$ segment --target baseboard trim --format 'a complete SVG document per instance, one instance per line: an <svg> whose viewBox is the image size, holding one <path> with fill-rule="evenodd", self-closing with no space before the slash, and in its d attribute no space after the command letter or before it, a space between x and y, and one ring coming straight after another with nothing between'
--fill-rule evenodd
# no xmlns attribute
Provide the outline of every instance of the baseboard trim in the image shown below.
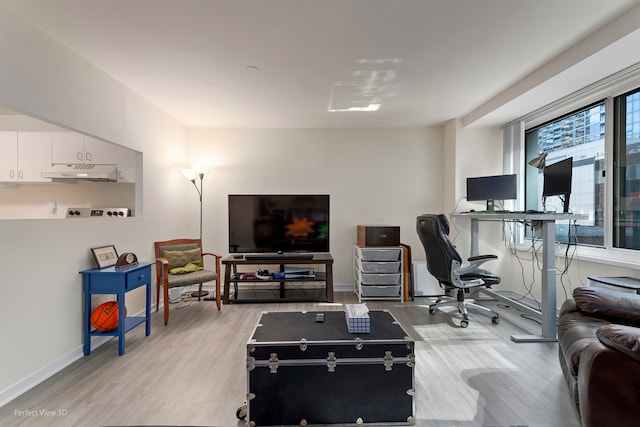
<svg viewBox="0 0 640 427"><path fill-rule="evenodd" d="M66 354L41 368L10 386L0 392L0 408L4 406L36 386L83 357L84 357L83 348L82 344ZM92 351L116 337L96 336L91 338L91 347ZM144 310L142 310L134 316L140 316L144 315ZM155 308L154 303L152 307L152 313Z"/></svg>
<svg viewBox="0 0 640 427"><path fill-rule="evenodd" d="M352 284L334 284L334 292L354 292L354 285Z"/></svg>

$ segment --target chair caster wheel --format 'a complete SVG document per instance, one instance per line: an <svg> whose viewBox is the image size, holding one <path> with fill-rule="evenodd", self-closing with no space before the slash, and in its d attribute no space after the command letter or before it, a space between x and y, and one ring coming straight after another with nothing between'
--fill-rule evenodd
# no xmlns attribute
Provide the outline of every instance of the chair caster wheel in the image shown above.
<svg viewBox="0 0 640 427"><path fill-rule="evenodd" d="M460 322L460 326L463 328L467 328L469 323L468 320L463 320Z"/></svg>
<svg viewBox="0 0 640 427"><path fill-rule="evenodd" d="M436 313L436 309L434 308L430 308L429 311L430 314L433 315Z"/></svg>
<svg viewBox="0 0 640 427"><path fill-rule="evenodd" d="M493 316L495 317L492 317L492 323L497 325L498 323L499 325L500 319L498 316Z"/></svg>

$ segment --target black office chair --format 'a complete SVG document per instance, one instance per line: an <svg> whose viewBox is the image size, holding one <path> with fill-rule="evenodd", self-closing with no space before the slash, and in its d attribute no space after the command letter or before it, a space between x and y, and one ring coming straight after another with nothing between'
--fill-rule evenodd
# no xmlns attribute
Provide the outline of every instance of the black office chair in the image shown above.
<svg viewBox="0 0 640 427"><path fill-rule="evenodd" d="M488 260L497 259L497 255L481 255L468 258L470 264L462 266L462 259L454 246L449 239L449 222L444 214L424 214L417 217L417 232L426 252L427 264L427 269L439 282L445 290L457 289L457 298L453 301L444 301L439 296L435 303L429 306L429 313L434 315L438 308L448 306L456 306L463 317L460 323L461 327L466 328L469 322L467 308L476 310L492 316L492 323L499 324L499 314L489 308L464 300L464 292L468 293L470 288L482 286L489 288L493 285L500 283L500 277L478 267Z"/></svg>

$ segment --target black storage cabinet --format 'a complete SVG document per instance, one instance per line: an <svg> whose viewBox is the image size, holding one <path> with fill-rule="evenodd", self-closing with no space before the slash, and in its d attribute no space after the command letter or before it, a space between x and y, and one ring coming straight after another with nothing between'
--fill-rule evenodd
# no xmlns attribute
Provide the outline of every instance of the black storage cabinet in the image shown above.
<svg viewBox="0 0 640 427"><path fill-rule="evenodd" d="M323 323L316 322L316 312L264 312L247 344L247 368L248 372L247 417L248 426L361 425L369 424L386 425L414 425L414 342L388 311L370 311L371 333L349 334L344 311L325 311Z"/></svg>

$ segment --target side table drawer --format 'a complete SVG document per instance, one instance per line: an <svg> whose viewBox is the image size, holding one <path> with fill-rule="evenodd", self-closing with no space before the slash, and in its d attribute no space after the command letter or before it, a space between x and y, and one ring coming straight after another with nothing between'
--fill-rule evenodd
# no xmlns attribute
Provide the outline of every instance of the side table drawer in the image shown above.
<svg viewBox="0 0 640 427"><path fill-rule="evenodd" d="M120 289L122 289L123 283L114 282L112 277L106 275L96 274L89 274L88 281L91 294L92 293L104 293L109 294L116 293Z"/></svg>
<svg viewBox="0 0 640 427"><path fill-rule="evenodd" d="M148 284L150 280L150 273L151 269L150 267L139 270L130 272L126 274L125 286L125 290L130 290Z"/></svg>

